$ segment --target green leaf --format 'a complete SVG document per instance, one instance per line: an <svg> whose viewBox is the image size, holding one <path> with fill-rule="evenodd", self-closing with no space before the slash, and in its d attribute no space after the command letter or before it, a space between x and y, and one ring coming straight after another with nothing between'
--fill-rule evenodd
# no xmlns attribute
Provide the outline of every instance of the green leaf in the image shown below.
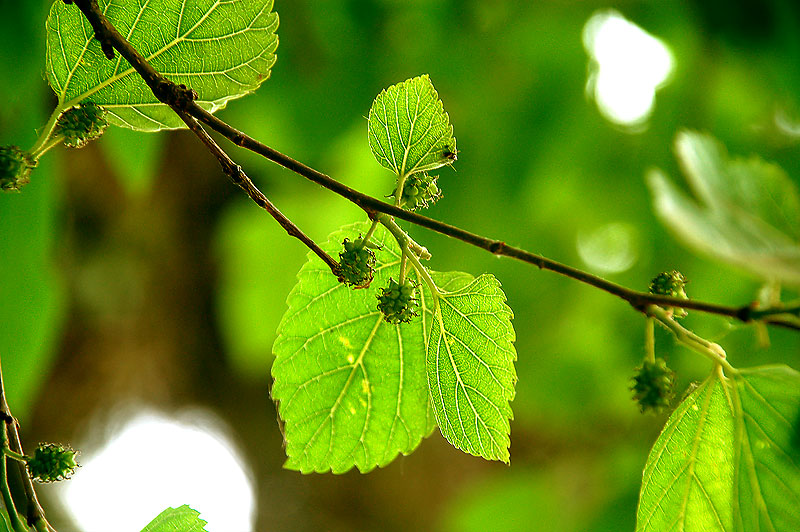
<svg viewBox="0 0 800 532"><path fill-rule="evenodd" d="M452 163L455 159L456 147L452 127L449 123L449 118L427 74L423 75L392 86L382 91L376 98L369 112L368 123L369 144L373 154L380 164L402 177L419 172L432 170Z"/></svg>
<svg viewBox="0 0 800 532"><path fill-rule="evenodd" d="M514 399L516 378L514 363L516 353L513 344L515 333L511 323L513 313L505 303L505 297L496 278L488 273L475 278L466 273L433 275L441 292L434 307L434 313L426 359L427 379L436 420L444 437L454 446L471 454L493 460L509 461L510 431L509 421L513 416L509 402Z"/></svg>
<svg viewBox="0 0 800 532"><path fill-rule="evenodd" d="M223 108L229 101L254 91L269 75L276 58L278 15L271 12L273 0L146 0L135 2L99 0L100 7L115 27L145 58L158 71L174 82L193 88L199 95L198 105L211 112ZM47 22L46 75L58 97L60 110L66 109L86 99L107 108L111 124L146 131L183 127L183 123L168 107L160 103L126 60L117 53L113 61L104 56L89 24L77 7L56 0L52 6Z"/></svg>
<svg viewBox="0 0 800 532"><path fill-rule="evenodd" d="M10 524L10 518L7 510L4 506L0 508L0 532L15 532Z"/></svg>
<svg viewBox="0 0 800 532"><path fill-rule="evenodd" d="M176 508L168 508L162 512L147 525L141 532L204 532L207 522L199 518L200 513L186 505Z"/></svg>
<svg viewBox="0 0 800 532"><path fill-rule="evenodd" d="M735 378L736 386L733 394L735 415L736 441L735 457L736 473L734 512L737 532L792 532L800 530L800 455L793 447L795 432L794 424L800 414L800 373L785 366L777 366L744 370Z"/></svg>
<svg viewBox="0 0 800 532"><path fill-rule="evenodd" d="M717 371L678 406L652 449L645 468L637 519L637 531L687 530L754 532L792 532L800 530L800 454L792 445L800 410L800 373L785 366L742 369L729 379L721 380Z"/></svg>
<svg viewBox="0 0 800 532"><path fill-rule="evenodd" d="M765 279L800 285L800 197L796 186L780 168L754 157L746 160L729 158L723 146L709 136L683 131L676 140L676 149L690 188L697 200L690 199L659 172L652 172L648 177L656 211L662 222L689 246L725 262L739 266Z"/></svg>
<svg viewBox="0 0 800 532"><path fill-rule="evenodd" d="M733 454L734 430L730 407L724 384L715 371L709 378L689 395L672 414L652 449L645 466L637 516L636 532L691 531L731 531L733 519L731 499L733 476Z"/></svg>
<svg viewBox="0 0 800 532"><path fill-rule="evenodd" d="M430 294L422 290L421 299L422 318L406 324L392 325L385 321L377 308L376 292L398 273L400 253L396 241L380 226L372 239L382 247L375 251L377 262L374 280L368 289L353 289L339 283L319 258L312 254L298 274L298 282L288 297L288 309L279 326L274 351L272 398L279 403L279 413L284 423L287 460L285 467L303 472L344 472L355 466L362 472L387 465L400 453L409 454L435 426L429 404L424 366L426 327L430 320ZM370 224L358 223L332 234L322 248L337 257L345 238L353 240L367 232Z"/></svg>

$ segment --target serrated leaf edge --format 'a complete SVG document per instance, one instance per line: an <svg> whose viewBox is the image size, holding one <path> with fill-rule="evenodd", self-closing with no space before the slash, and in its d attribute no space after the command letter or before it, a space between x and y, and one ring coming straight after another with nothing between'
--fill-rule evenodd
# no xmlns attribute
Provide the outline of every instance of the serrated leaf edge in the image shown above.
<svg viewBox="0 0 800 532"><path fill-rule="evenodd" d="M501 308L496 314L502 316L501 321L508 320L509 325L513 317L513 311L507 304L499 282L494 276L483 274L457 290L438 295L434 308L435 327L438 323L440 340L444 345L459 386L468 400L476 421L480 421L492 441L492 448L488 452L480 440L481 453L471 445L463 445L462 441L469 443L466 438L454 442L442 431L443 436L455 447L472 455L508 463L509 458L508 447L510 443L510 420L514 418L509 402L513 400L515 393L513 385L516 381L516 375L510 391L497 379L491 367L477 354L468 349L481 365L487 368L505 393L505 405L498 405L484 397L497 411L504 420L505 433L500 436L500 441L492 435L497 429L489 426L481 419L467 392L467 387L458 371L447 341L442 339L453 335L448 333L444 325L440 306L443 302L451 306L454 311L466 318L457 308L447 301L447 297L457 296L479 282L484 282L487 278L491 286L499 290L498 294L480 296L485 297L501 298L502 302ZM489 338L501 351L506 351L498 342L508 341L511 346L511 360L513 372L513 363L516 359L516 351L513 346L515 335L513 326L509 326L504 335L496 340ZM452 427L452 423L444 413L447 409L444 401L440 400L439 407L443 413L444 419L440 419L438 408L433 408L437 423L440 427L447 425L453 433L457 432ZM437 397L442 398L441 383L438 372L436 372L436 380L439 390ZM461 426L461 434L465 433L462 416L458 416ZM428 372L429 389L433 386L430 373ZM432 402L434 395L432 388L429 393ZM483 331L475 327L482 335L487 336ZM480 432L476 430L478 437Z"/></svg>

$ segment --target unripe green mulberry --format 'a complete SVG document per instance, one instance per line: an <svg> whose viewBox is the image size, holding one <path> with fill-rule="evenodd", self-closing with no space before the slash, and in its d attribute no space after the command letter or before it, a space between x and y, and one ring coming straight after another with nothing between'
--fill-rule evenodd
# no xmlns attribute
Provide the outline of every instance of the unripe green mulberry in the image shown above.
<svg viewBox="0 0 800 532"><path fill-rule="evenodd" d="M684 287L688 281L682 273L676 270L667 272L663 272L651 280L649 287L649 292L653 294L664 295L684 299L689 299ZM674 308L674 314L676 318L684 317L688 314L685 309L678 308Z"/></svg>
<svg viewBox="0 0 800 532"><path fill-rule="evenodd" d="M91 141L100 138L109 124L105 117L106 112L103 108L92 102L85 102L64 112L59 118L56 127L55 134L64 136L64 143L67 147L76 148L81 148Z"/></svg>
<svg viewBox="0 0 800 532"><path fill-rule="evenodd" d="M631 389L633 393L633 398L639 405L642 413L649 412L657 413L668 407L673 396L673 391L675 375L662 358L658 358L653 362L646 360L636 371Z"/></svg>
<svg viewBox="0 0 800 532"><path fill-rule="evenodd" d="M19 191L20 187L28 183L31 170L36 166L36 162L31 159L28 154L16 146L5 146L0 148L0 188L4 191Z"/></svg>
<svg viewBox="0 0 800 532"><path fill-rule="evenodd" d="M415 284L407 279L401 284L390 278L388 286L383 288L377 297L379 301L378 308L384 316L386 321L393 324L404 322L410 322L413 317L417 316L418 300L414 297L416 288Z"/></svg>
<svg viewBox="0 0 800 532"><path fill-rule="evenodd" d="M682 273L676 270L667 272L663 272L651 280L649 288L650 293L675 297L684 299L688 299L685 289L685 285L688 281Z"/></svg>
<svg viewBox="0 0 800 532"><path fill-rule="evenodd" d="M340 281L352 286L363 288L368 287L373 278L374 270L376 259L374 252L363 245L360 240L354 242L346 238L343 242L344 250L339 255L339 268L338 273Z"/></svg>
<svg viewBox="0 0 800 532"><path fill-rule="evenodd" d="M443 196L436 182L438 176L431 176L425 172L409 175L404 185L401 198L401 205L412 211L432 205Z"/></svg>
<svg viewBox="0 0 800 532"><path fill-rule="evenodd" d="M77 452L68 447L55 444L49 443L47 444L40 444L34 453L33 457L28 458L27 465L28 472L33 479L42 482L52 482L70 478L74 471L78 465L76 461Z"/></svg>

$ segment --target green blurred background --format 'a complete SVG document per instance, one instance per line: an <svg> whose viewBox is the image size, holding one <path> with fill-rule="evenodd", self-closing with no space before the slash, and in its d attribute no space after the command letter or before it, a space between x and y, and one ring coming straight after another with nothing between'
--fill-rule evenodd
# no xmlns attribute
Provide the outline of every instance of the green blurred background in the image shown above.
<svg viewBox="0 0 800 532"><path fill-rule="evenodd" d="M622 302L592 288L412 227L411 233L434 253L433 269L493 273L501 280L515 314L519 360L510 467L461 454L435 433L412 454L368 475L302 475L281 469L283 454L275 410L268 397L271 344L289 292L307 251L225 179L215 162L190 135L180 131L149 135L117 129L79 152L58 148L46 156L21 194L0 195L0 349L8 398L28 447L41 440L92 446L92 428L129 400L171 413L192 405L211 409L225 422L250 468L257 491L257 530L632 531L642 466L666 416L641 416L628 394L629 379L643 352L643 319ZM428 212L431 216L603 275L626 286L643 289L658 271L677 268L690 278L689 296L725 304L741 305L755 298L759 281L683 248L654 218L643 176L653 166L679 177L671 143L681 127L707 131L721 139L733 154L759 153L800 179L800 7L795 1L495 1L278 1L280 47L272 76L257 93L230 104L219 116L269 145L375 197L390 194L394 183L368 152L365 115L380 89L421 73L430 74L454 126L460 152L455 168L439 174L445 198ZM668 45L676 64L669 80L658 92L650 120L635 128L615 125L603 116L585 88L591 65L582 38L585 23L597 10L612 8ZM0 144L31 146L55 101L44 79L44 23L51 1L1 2ZM268 162L231 148L232 155L276 205L316 240L364 215L349 203ZM755 330L694 313L684 323L723 345L736 367L783 361L800 369L800 334L770 330L771 347L762 347ZM630 260L627 270L609 273L579 253L577 245L611 224L625 238L612 240ZM706 375L709 365L658 331L657 349L677 371L683 386ZM47 487L44 503L59 530L77 530L53 499L58 487Z"/></svg>

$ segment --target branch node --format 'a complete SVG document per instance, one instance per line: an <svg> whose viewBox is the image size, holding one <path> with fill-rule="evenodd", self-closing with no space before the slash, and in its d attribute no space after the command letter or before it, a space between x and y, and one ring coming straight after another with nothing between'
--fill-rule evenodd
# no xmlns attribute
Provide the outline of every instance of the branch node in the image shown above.
<svg viewBox="0 0 800 532"><path fill-rule="evenodd" d="M745 323L751 322L753 319L752 314L758 305L758 303L754 301L749 305L743 307L738 310L736 314L736 318L741 321Z"/></svg>
<svg viewBox="0 0 800 532"><path fill-rule="evenodd" d="M496 255L502 255L504 250L506 246L506 243L502 241L492 241L488 247L488 251ZM542 267L540 264L540 268Z"/></svg>
<svg viewBox="0 0 800 532"><path fill-rule="evenodd" d="M198 94L194 89L190 88L183 84L179 85L162 76L152 85L154 95L163 103L173 108L177 108L188 112L194 101L198 99Z"/></svg>

